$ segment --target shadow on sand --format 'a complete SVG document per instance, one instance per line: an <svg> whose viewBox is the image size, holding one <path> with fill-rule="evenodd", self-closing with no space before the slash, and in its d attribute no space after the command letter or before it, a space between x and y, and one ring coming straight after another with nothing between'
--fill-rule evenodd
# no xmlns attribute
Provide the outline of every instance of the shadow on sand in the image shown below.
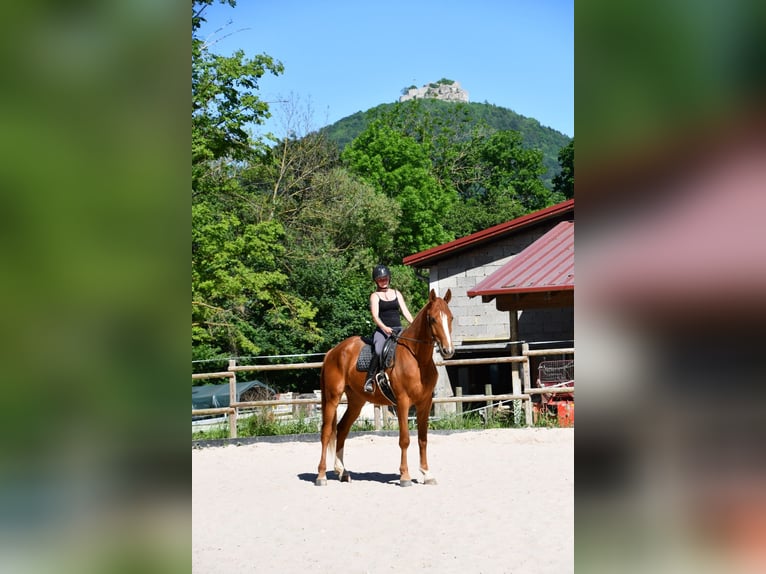
<svg viewBox="0 0 766 574"><path fill-rule="evenodd" d="M369 472L357 472L349 471L352 482L357 481L366 481L382 483L399 484L399 475L391 473ZM296 476L301 480L314 484L317 476L317 473L302 473ZM327 474L328 481L338 481L338 475L333 471L328 471Z"/></svg>

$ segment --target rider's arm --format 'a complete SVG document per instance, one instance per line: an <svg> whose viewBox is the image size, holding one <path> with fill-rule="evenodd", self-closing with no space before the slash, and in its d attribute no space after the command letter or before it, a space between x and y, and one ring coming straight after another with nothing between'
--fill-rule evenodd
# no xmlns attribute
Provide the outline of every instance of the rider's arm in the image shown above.
<svg viewBox="0 0 766 574"><path fill-rule="evenodd" d="M399 297L400 309L402 314L407 320L410 324L413 322L413 318L411 314L401 293L397 291L398 297Z"/></svg>

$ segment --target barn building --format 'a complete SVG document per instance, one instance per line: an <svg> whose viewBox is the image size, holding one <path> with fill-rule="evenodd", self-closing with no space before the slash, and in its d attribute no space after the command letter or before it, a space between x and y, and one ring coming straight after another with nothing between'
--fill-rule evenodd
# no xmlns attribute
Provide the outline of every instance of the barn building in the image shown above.
<svg viewBox="0 0 766 574"><path fill-rule="evenodd" d="M452 289L453 335L456 345L455 359L494 357L521 354L521 343L525 342L535 349L572 347L574 342L574 203L572 199L407 257L403 261L422 274L427 273L430 287L441 295ZM464 394L484 394L486 384L491 384L495 394L520 392L520 372L517 366L505 363L441 367L436 396L453 396L456 387L461 387Z"/></svg>

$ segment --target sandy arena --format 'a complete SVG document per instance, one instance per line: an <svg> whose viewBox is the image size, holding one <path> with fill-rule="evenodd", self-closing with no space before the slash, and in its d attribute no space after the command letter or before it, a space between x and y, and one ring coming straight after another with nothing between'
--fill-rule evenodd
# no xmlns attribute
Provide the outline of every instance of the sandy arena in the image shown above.
<svg viewBox="0 0 766 574"><path fill-rule="evenodd" d="M415 484L409 488L398 487L399 450L396 435L354 434L347 440L344 461L352 476L352 483L340 483L332 470L333 458L328 456L328 486L314 486L320 453L319 441L256 442L250 444L209 447L192 450L193 571L200 574L253 572L316 573L461 573L565 574L573 572L574 463L574 429L501 429L445 433L429 432L429 464L438 486ZM413 430L408 459L411 477L419 482L417 436Z"/></svg>

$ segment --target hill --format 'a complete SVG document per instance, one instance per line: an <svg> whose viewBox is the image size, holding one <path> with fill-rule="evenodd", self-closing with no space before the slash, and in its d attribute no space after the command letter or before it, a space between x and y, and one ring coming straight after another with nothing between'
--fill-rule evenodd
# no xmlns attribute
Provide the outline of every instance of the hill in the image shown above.
<svg viewBox="0 0 766 574"><path fill-rule="evenodd" d="M381 104L364 112L360 111L323 128L323 132L342 149L362 132L372 120L384 114L394 114L422 116L431 115L431 125L446 123L449 118L460 117L460 126L465 138L469 138L473 129L484 124L491 130L514 130L521 133L523 145L528 148L541 150L543 154L543 163L548 170L544 178L545 185L550 188L552 178L559 173L558 154L560 149L570 142L571 138L558 131L540 124L538 120L523 116L509 109L486 103L469 103L445 101L434 99L421 99L394 103Z"/></svg>

